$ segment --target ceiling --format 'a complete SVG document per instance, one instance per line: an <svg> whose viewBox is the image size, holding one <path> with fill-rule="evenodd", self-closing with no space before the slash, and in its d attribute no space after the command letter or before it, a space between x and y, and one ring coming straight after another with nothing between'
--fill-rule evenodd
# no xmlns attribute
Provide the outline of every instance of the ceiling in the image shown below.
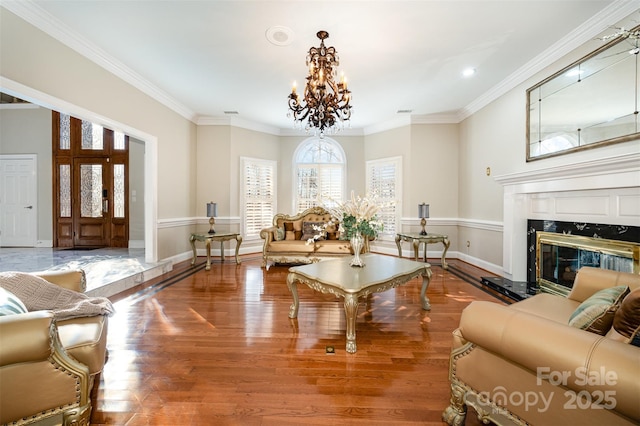
<svg viewBox="0 0 640 426"><path fill-rule="evenodd" d="M2 0L4 6L122 77L194 122L203 123L225 122L249 124L284 135L292 128L292 119L287 118L287 96L295 79L301 85L306 76L305 56L310 47L320 45L315 32L325 29L331 35L325 43L336 48L353 97L352 132L363 132L413 117L456 122L483 105L483 100L500 93L507 80L519 84L547 63L531 64L534 57L554 59L548 52L566 53L559 50L557 41L571 39L582 44L639 7L639 1L610 0L510 1L458 0L406 1L269 1L221 0L179 1L46 0L18 1ZM292 30L288 45L278 46L267 40L266 34L273 26L284 26ZM470 67L477 70L475 76L464 78L461 71Z"/></svg>

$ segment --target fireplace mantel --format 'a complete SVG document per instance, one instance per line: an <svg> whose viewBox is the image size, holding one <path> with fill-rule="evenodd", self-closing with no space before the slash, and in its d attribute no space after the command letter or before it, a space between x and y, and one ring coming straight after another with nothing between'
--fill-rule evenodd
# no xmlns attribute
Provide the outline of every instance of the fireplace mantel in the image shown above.
<svg viewBox="0 0 640 426"><path fill-rule="evenodd" d="M515 281L526 281L527 273L526 255L527 245L527 219L571 221L640 226L640 152L608 157L599 159L497 176L495 180L504 186L503 223L503 271L506 278Z"/></svg>

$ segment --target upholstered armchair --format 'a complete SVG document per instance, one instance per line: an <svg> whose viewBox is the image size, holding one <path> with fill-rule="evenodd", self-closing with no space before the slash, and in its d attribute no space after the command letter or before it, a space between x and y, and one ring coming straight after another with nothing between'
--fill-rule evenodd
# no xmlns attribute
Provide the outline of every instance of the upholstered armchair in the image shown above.
<svg viewBox="0 0 640 426"><path fill-rule="evenodd" d="M0 317L0 424L24 424L58 416L58 423L69 424L88 425L90 414L90 388L91 380L88 367L70 357L63 347L59 337L56 324L50 311L37 311L21 314Z"/></svg>
<svg viewBox="0 0 640 426"><path fill-rule="evenodd" d="M106 360L107 314L57 320L53 310L36 310L27 312L0 316L0 424L27 424L36 422L44 424L89 425L91 412L90 394L95 378L102 370ZM68 290L83 292L86 288L84 271L62 271L37 275Z"/></svg>

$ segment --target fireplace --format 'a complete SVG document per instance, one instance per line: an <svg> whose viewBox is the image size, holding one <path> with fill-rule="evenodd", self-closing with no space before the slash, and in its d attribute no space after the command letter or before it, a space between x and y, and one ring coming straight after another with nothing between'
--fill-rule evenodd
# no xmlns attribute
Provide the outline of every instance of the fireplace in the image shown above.
<svg viewBox="0 0 640 426"><path fill-rule="evenodd" d="M554 221L550 220L528 220L528 248L527 252L528 282L542 291L566 296L571 290L577 272L583 265L627 272L640 273L640 227Z"/></svg>

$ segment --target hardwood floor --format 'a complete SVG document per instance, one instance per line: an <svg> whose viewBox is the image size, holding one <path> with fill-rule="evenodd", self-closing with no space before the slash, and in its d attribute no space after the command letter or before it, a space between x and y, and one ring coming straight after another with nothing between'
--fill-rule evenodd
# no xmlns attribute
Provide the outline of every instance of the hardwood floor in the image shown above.
<svg viewBox="0 0 640 426"><path fill-rule="evenodd" d="M300 308L297 320L288 319L292 299L286 284L287 266L273 266L267 271L261 268L259 257L249 257L238 266L232 261L215 260L210 271L204 271L204 258L192 269L187 261L177 265L172 272L155 279L146 290L112 297L117 313L110 318L108 340L109 359L92 395L92 425L324 425L328 423L343 425L442 425L441 414L449 400L448 369L451 333L457 327L462 309L474 300L502 301L437 266L432 266L433 276L427 293L432 305L431 311L421 310L419 295L421 280L416 279L401 287L373 295L367 303L360 306L356 328L358 349L356 355L345 352L345 318L342 300L299 285ZM458 262L452 262L472 275L486 273ZM467 417L467 425L481 425L471 411ZM335 354L326 354L327 345L335 347Z"/></svg>

